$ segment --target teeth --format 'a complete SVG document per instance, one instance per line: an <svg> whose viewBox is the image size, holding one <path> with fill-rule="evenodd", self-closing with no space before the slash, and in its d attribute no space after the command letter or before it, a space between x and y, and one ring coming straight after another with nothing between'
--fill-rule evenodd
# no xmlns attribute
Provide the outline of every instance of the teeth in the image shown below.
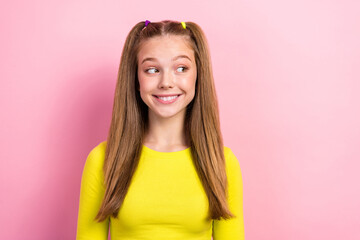
<svg viewBox="0 0 360 240"><path fill-rule="evenodd" d="M164 101L169 101L178 97L179 96L173 96L169 97L157 97Z"/></svg>

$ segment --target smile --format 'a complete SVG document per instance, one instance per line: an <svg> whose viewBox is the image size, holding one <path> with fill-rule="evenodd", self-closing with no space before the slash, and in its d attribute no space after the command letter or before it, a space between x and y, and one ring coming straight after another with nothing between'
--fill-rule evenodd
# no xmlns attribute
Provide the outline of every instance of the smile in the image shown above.
<svg viewBox="0 0 360 240"><path fill-rule="evenodd" d="M155 95L153 95L158 102L165 104L169 104L175 102L182 94L181 95L177 95L164 97L160 97Z"/></svg>

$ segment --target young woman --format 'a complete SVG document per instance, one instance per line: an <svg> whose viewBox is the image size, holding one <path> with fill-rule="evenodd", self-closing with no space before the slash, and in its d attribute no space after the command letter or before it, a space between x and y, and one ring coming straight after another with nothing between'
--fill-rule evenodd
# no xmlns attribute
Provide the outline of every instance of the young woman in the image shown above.
<svg viewBox="0 0 360 240"><path fill-rule="evenodd" d="M110 225L111 240L121 240L149 239L156 240L211 240L244 240L244 233L241 170L237 159L230 148L224 146L220 129L217 97L215 91L209 51L205 35L199 26L192 22L179 22L166 20L159 22L140 22L133 27L127 37L123 50L119 69L110 128L107 140L98 144L88 155L82 177L77 232L77 239L107 239Z"/></svg>

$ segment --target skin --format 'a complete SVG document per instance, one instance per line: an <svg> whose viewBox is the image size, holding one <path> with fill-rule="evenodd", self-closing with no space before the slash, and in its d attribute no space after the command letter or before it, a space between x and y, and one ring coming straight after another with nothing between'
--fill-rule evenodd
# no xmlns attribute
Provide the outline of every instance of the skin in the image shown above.
<svg viewBox="0 0 360 240"><path fill-rule="evenodd" d="M138 75L140 96L149 109L149 129L145 136L143 144L151 149L162 152L170 152L183 150L191 146L185 137L184 126L186 107L193 99L195 94L195 86L197 77L197 73L194 52L189 45L188 40L181 36L169 35L164 36L158 36L150 39L143 43L137 56L138 64ZM165 94L175 94L182 94L175 103L167 104L159 103L157 99L152 95ZM180 55L185 55L189 58L184 57L172 59ZM145 58L154 58L154 59L143 62Z"/></svg>

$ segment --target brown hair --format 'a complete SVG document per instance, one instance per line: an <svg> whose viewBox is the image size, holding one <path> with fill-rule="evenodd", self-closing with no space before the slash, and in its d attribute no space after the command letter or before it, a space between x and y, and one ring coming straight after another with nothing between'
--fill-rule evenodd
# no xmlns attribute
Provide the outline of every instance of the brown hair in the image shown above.
<svg viewBox="0 0 360 240"><path fill-rule="evenodd" d="M104 183L106 188L101 207L95 219L101 222L111 215L116 218L129 187L133 175L138 165L143 139L148 126L148 107L142 100L137 89L139 85L137 75L137 54L143 41L156 36L171 35L184 36L190 44L194 51L196 62L197 72L196 89L194 98L187 107L185 125L185 133L189 141L191 152L196 170L208 197L209 205L208 219L227 219L235 216L228 210L227 195L227 178L225 168L225 161L222 134L221 136L217 97L214 84L210 55L206 38L202 30L196 23L186 22L186 29L184 29L180 22L166 20L159 22L152 22L145 27L145 21L137 23L131 30L126 39L123 49L119 67L112 113L112 118L108 135L104 166Z"/></svg>

